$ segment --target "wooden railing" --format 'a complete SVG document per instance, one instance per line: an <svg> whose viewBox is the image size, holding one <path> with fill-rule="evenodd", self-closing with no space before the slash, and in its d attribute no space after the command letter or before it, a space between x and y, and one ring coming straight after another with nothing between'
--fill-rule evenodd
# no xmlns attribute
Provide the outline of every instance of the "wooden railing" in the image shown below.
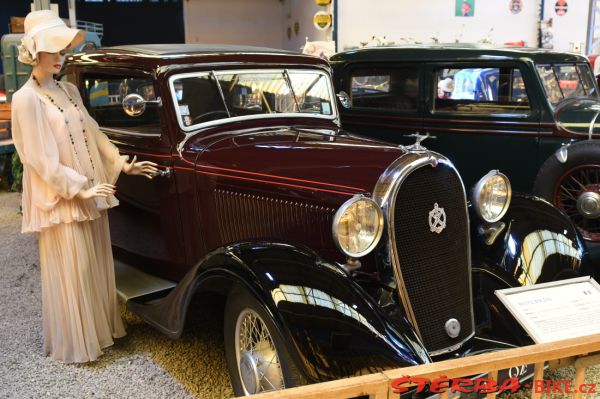
<svg viewBox="0 0 600 399"><path fill-rule="evenodd" d="M370 399L399 398L390 384L393 380L406 376L434 379L443 376L449 378L457 378L488 373L488 378L496 379L498 371L526 364L535 364L534 381L543 379L544 366L547 361L554 367L561 367L572 365L576 366L576 374L572 385L574 389L580 386L584 381L586 368L595 364L600 364L600 334L543 344L534 345L416 366L401 368L368 375L338 380L255 395L254 399L344 399L367 395ZM531 399L541 399L541 393L537 393L532 389ZM440 394L440 399L449 398L449 391ZM486 398L491 399L496 398L496 393L489 393ZM574 399L582 398L582 393L572 394Z"/></svg>

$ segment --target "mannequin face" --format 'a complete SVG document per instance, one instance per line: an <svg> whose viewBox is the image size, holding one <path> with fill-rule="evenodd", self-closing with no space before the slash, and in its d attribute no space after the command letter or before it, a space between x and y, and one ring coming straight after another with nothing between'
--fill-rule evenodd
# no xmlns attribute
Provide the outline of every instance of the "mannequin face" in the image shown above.
<svg viewBox="0 0 600 399"><path fill-rule="evenodd" d="M38 52L38 63L36 66L39 72L50 75L54 75L59 73L61 69L65 59L65 50L56 53Z"/></svg>

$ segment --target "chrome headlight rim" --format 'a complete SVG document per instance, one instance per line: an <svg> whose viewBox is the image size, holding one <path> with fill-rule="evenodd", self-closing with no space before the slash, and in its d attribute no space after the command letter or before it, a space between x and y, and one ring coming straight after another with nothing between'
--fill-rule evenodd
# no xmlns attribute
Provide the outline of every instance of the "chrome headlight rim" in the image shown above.
<svg viewBox="0 0 600 399"><path fill-rule="evenodd" d="M379 243L383 234L384 228L384 215L382 210L378 203L371 198L358 193L342 204L336 212L332 224L332 234L334 242L337 248L348 257L355 258L360 258L372 252ZM377 211L378 227L379 225L378 231L370 245L364 250L357 253L353 253L347 250L339 241L338 234L339 223L342 217L348 208L360 201L364 201L369 202L374 205L374 209Z"/></svg>
<svg viewBox="0 0 600 399"><path fill-rule="evenodd" d="M490 171L479 180L474 187L471 197L476 214L483 220L488 223L494 223L502 219L508 210L512 199L512 189L509 178L498 170L495 169ZM483 188L489 179L496 176L499 176L504 180L506 187L507 198L501 211L496 217L489 219L484 216L481 210L483 205L480 201L480 195Z"/></svg>

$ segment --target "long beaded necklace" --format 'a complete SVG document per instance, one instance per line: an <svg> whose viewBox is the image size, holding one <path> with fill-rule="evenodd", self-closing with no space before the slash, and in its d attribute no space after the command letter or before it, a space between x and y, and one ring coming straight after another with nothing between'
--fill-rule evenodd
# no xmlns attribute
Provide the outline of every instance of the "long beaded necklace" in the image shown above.
<svg viewBox="0 0 600 399"><path fill-rule="evenodd" d="M80 121L82 125L82 131L84 138L87 151L89 156L90 162L92 167L93 175L95 175L95 166L91 154L89 147L88 140L85 127L83 123L84 121L84 117L82 112L78 105L71 97L61 85L55 80L54 82L59 89L64 92L68 99L71 104L76 108L78 112L80 117ZM63 114L68 134L76 157L79 164L82 165L78 152L76 148L74 139L65 110L57 104L53 98L47 93L43 93L48 100L57 107L59 111ZM32 77L40 89L43 89L40 83L32 73ZM94 176L88 177L93 185L94 182Z"/></svg>

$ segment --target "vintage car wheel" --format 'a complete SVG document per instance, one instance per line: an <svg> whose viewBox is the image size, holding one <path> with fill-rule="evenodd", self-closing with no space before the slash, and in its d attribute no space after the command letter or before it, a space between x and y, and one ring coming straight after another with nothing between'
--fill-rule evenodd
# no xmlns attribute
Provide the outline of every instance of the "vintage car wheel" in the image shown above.
<svg viewBox="0 0 600 399"><path fill-rule="evenodd" d="M244 396L297 386L305 383L294 364L272 320L262 305L244 289L236 289L230 294L225 308L224 323L224 334L226 358L233 389L236 396Z"/></svg>
<svg viewBox="0 0 600 399"><path fill-rule="evenodd" d="M579 229L584 239L595 242L600 242L600 142L590 141L584 141L568 147L566 163L561 163L556 156L550 157L542 166L539 172L534 185L534 193L550 201L567 214Z"/></svg>

